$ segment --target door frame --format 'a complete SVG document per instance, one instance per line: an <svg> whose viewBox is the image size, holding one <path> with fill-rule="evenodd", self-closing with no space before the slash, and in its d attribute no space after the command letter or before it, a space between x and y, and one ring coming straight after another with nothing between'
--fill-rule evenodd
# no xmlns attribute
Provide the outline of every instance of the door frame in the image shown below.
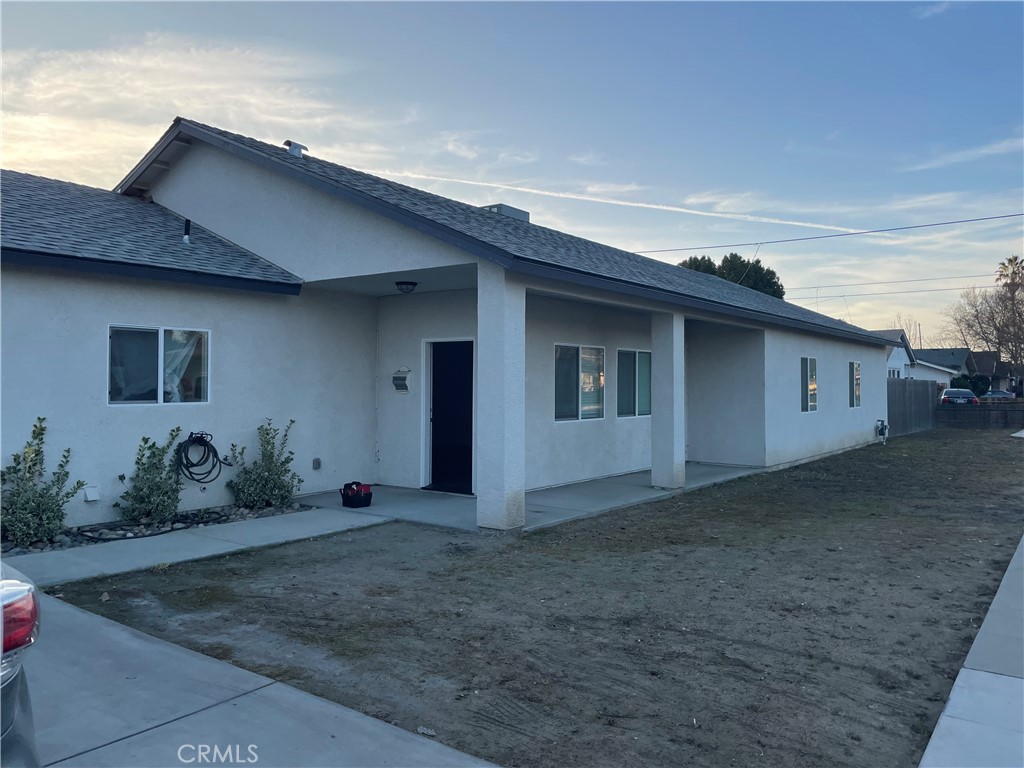
<svg viewBox="0 0 1024 768"><path fill-rule="evenodd" d="M431 483L432 445L432 426L431 417L433 378L433 343L470 342L472 346L472 362L471 369L473 400L471 490L475 496L477 464L475 452L476 446L476 413L478 392L476 371L477 355L477 343L475 337L467 336L443 337L422 338L421 343L421 369L423 373L423 385L421 389L421 446L420 489Z"/></svg>

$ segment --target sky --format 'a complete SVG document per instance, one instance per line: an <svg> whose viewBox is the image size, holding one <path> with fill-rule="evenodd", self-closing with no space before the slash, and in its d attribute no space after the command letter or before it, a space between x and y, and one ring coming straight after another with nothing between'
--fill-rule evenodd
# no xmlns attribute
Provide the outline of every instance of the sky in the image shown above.
<svg viewBox="0 0 1024 768"><path fill-rule="evenodd" d="M1024 251L1024 218L1014 218L782 244L773 241L1017 214L1024 212L1024 3L941 2L785 3L550 3L4 2L0 6L2 37L2 116L0 162L3 167L105 188L115 186L179 115L278 144L289 138L308 146L310 154L473 204L502 202L530 211L534 222L673 263L692 255L722 256L733 250L776 270L789 300L869 329L892 328L898 320L919 322L925 346L942 343L943 312L966 286L991 287L999 261Z"/></svg>

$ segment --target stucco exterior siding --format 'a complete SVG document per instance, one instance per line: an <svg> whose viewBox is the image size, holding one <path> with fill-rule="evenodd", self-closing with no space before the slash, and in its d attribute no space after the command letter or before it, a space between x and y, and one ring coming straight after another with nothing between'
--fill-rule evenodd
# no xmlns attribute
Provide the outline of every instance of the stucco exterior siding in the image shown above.
<svg viewBox="0 0 1024 768"><path fill-rule="evenodd" d="M765 331L692 320L686 322L685 346L686 356L686 415L687 457L688 461L753 466L765 466Z"/></svg>
<svg viewBox="0 0 1024 768"><path fill-rule="evenodd" d="M72 447L71 476L99 487L101 501L85 503L81 493L68 506L70 525L113 519L117 513L111 506L124 490L116 475L132 473L135 452L143 434L162 442L172 427L212 433L217 450L227 456L231 442L249 446L249 456L256 448L256 428L268 416L280 427L295 419L288 446L296 453L294 467L305 481L301 492L329 491L354 478L375 481L372 450L374 425L373 369L376 310L372 300L305 289L297 298L143 281L4 267L2 277L2 448L4 463L24 445L36 416L47 417L47 464L51 471L64 447ZM112 324L204 330L210 331L210 402L158 405L108 404L108 326ZM186 482L180 508L191 509L228 504L233 498L224 485L234 472L229 468L203 492L196 483ZM321 470L311 470L313 457L322 459Z"/></svg>
<svg viewBox="0 0 1024 768"><path fill-rule="evenodd" d="M172 169L161 176L151 191L154 201L190 219L302 278L305 282L387 272L476 263L476 258L458 249L362 208L208 145L196 144L176 162Z"/></svg>
<svg viewBox="0 0 1024 768"><path fill-rule="evenodd" d="M765 419L766 465L770 467L795 462L870 443L875 439L874 429L877 419L887 419L886 350L884 346L870 347L814 335L791 333L770 329L765 332ZM816 358L818 391L816 412L801 412L801 357ZM861 407L849 407L848 366L851 361L861 362Z"/></svg>
<svg viewBox="0 0 1024 768"><path fill-rule="evenodd" d="M473 340L476 336L476 291L469 290L388 296L377 300L377 315L379 324L377 378L377 432L378 482L401 487L419 488L429 483L428 453L429 425L425 415L429 412L428 359L430 341ZM396 392L391 380L392 374L404 366L411 371L410 393L406 394Z"/></svg>
<svg viewBox="0 0 1024 768"><path fill-rule="evenodd" d="M651 416L621 417L616 416L617 370L617 349L650 350L650 314L624 311L581 302L562 300L528 294L526 309L526 485L532 489L642 470L651 467ZM554 357L556 344L605 347L604 419L554 421Z"/></svg>

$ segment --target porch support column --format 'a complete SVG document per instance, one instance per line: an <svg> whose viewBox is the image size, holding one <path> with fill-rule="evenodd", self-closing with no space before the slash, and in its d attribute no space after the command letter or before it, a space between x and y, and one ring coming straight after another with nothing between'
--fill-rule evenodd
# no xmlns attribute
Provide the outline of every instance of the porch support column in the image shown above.
<svg viewBox="0 0 1024 768"><path fill-rule="evenodd" d="M525 521L525 287L510 280L510 276L501 266L481 260L477 272L477 319L475 429L475 470L478 526L503 530L522 527Z"/></svg>
<svg viewBox="0 0 1024 768"><path fill-rule="evenodd" d="M652 411L651 423L652 485L661 488L675 489L684 487L686 454L685 415L684 315L677 313L653 313L651 317Z"/></svg>

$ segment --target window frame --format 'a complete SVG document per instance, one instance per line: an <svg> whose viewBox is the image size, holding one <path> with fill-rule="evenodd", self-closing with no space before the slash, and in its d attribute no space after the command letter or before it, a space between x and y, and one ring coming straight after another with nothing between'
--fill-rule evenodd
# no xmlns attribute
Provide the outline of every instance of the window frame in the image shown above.
<svg viewBox="0 0 1024 768"><path fill-rule="evenodd" d="M849 372L849 408L860 408L862 403L862 392L861 361L849 361L848 374Z"/></svg>
<svg viewBox="0 0 1024 768"><path fill-rule="evenodd" d="M149 407L172 406L201 406L209 404L213 401L211 383L212 379L213 335L209 329L192 327L174 326L163 326L127 323L107 323L107 357L106 370L107 406L119 408L129 406ZM152 331L157 333L158 344L157 349L157 383L159 398L156 402L136 401L111 401L110 396L110 382L112 358L111 337L113 330L123 330L134 331ZM162 385L164 372L164 337L166 331L180 331L205 334L206 346L206 399L201 401L164 402Z"/></svg>
<svg viewBox="0 0 1024 768"><path fill-rule="evenodd" d="M800 358L801 372L801 413L816 413L818 409L818 392L817 357L803 356ZM812 392L811 385L812 379L814 384Z"/></svg>
<svg viewBox="0 0 1024 768"><path fill-rule="evenodd" d="M574 348L577 352L576 393L577 399L577 408L575 417L553 417L555 423L567 423L603 421L606 417L607 409L607 349L602 345L575 343L555 342L553 346L553 361L557 360L557 351L559 347ZM602 366L601 401L601 416L584 417L582 397L583 391L583 349L597 349L601 351ZM557 415L557 375L555 375L554 410Z"/></svg>
<svg viewBox="0 0 1024 768"><path fill-rule="evenodd" d="M639 362L641 353L651 356L651 350L631 348L616 348L616 418L629 418L650 417L652 412L640 413L639 402L640 398L639 379ZM619 387L620 385L618 359L622 352L633 354L633 412L626 414L619 413L618 406ZM653 401L653 383L649 381L652 391L649 395L649 399Z"/></svg>

